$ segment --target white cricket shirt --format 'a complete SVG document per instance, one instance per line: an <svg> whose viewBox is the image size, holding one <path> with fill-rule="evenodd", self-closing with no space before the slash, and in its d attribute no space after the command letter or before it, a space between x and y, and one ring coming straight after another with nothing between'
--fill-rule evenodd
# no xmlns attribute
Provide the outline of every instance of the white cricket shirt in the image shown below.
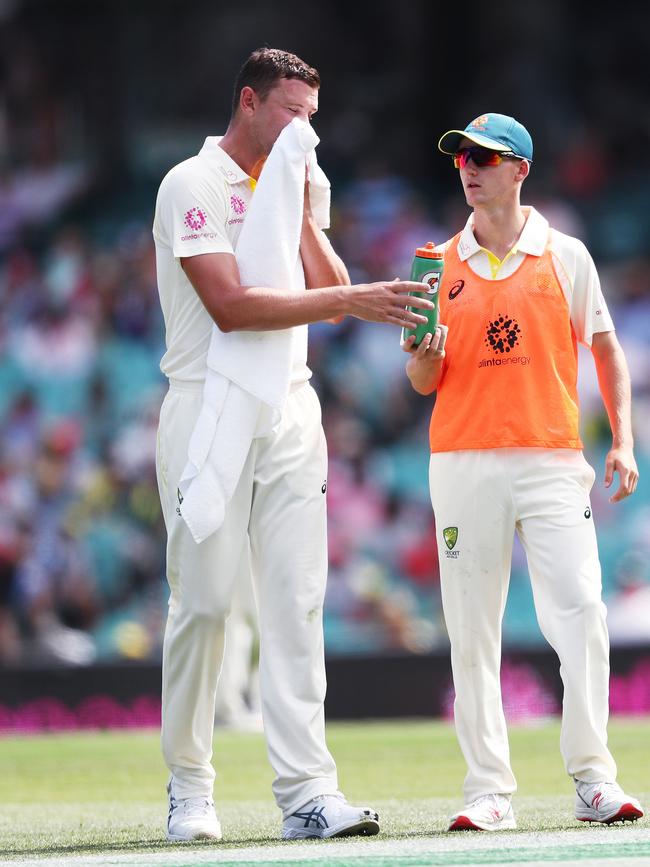
<svg viewBox="0 0 650 867"><path fill-rule="evenodd" d="M173 167L164 178L158 191L153 228L155 245L158 289L166 328L166 351L160 363L161 371L171 379L203 383L206 375L206 361L213 321L186 275L180 263L180 258L211 253L233 254L252 196L255 183L218 144L222 137L208 137L197 155ZM296 327L291 383L309 380L311 372L307 366L307 325Z"/></svg>

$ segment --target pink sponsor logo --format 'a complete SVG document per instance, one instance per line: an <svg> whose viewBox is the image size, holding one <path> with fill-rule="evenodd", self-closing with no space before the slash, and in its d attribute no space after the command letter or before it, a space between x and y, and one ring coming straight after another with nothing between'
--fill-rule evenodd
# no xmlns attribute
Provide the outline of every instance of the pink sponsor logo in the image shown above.
<svg viewBox="0 0 650 867"><path fill-rule="evenodd" d="M231 195L230 202L232 208L237 215L241 215L245 212L246 208L246 204L243 199L236 195Z"/></svg>
<svg viewBox="0 0 650 867"><path fill-rule="evenodd" d="M184 224L189 228L196 231L204 227L207 222L207 217L204 211L197 207L189 209L185 214L184 219Z"/></svg>

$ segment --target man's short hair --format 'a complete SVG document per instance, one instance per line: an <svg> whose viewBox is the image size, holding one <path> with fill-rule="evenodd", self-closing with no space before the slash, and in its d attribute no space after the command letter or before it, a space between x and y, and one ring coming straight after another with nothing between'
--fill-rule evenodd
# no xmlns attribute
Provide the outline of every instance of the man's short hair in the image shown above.
<svg viewBox="0 0 650 867"><path fill-rule="evenodd" d="M271 90L280 79L298 79L315 88L320 87L320 76L317 70L309 66L302 60L294 54L278 49L264 47L253 51L240 70L235 83L232 108L233 117L238 110L241 92L244 87L249 86L257 93L261 100L265 100Z"/></svg>

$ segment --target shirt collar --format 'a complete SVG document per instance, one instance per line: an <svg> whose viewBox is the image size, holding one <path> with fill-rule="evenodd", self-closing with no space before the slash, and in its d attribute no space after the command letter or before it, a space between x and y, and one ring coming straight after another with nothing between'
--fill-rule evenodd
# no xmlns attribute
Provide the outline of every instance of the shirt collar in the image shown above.
<svg viewBox="0 0 650 867"><path fill-rule="evenodd" d="M548 221L532 206L524 206L523 210L527 217L524 227L516 246L516 251L529 255L540 256L544 253L548 239L549 225ZM471 214L461 234L458 244L458 254L461 261L465 261L482 250L474 235L473 228L474 223L473 214Z"/></svg>
<svg viewBox="0 0 650 867"><path fill-rule="evenodd" d="M219 171L227 182L231 184L235 184L249 180L248 174L242 169L237 164L219 145L223 136L208 136L198 155L205 159Z"/></svg>

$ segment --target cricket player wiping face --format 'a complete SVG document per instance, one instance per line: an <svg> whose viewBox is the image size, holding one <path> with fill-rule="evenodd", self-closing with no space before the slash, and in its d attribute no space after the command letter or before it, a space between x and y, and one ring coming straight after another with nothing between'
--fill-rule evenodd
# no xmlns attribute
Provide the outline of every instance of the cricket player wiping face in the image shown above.
<svg viewBox="0 0 650 867"><path fill-rule="evenodd" d="M240 110L246 118L251 142L261 157L267 157L282 129L296 117L309 123L318 109L318 89L296 78L280 78L263 99L255 90L247 86L242 89L240 101Z"/></svg>

